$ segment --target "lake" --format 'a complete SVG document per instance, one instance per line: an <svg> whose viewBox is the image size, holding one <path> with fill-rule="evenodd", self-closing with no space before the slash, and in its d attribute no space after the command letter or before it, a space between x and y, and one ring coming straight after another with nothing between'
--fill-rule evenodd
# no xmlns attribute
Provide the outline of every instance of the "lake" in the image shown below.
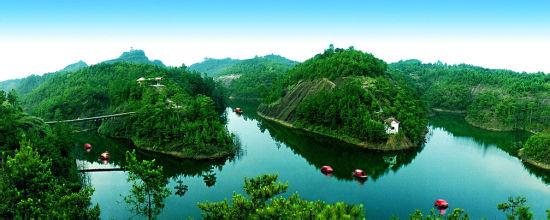
<svg viewBox="0 0 550 220"><path fill-rule="evenodd" d="M490 219L505 219L504 215L496 209L497 203L506 201L509 196L525 196L537 220L545 218L545 210L550 209L550 173L522 163L515 155L517 149L530 135L524 132L492 132L469 126L460 116L449 114L439 114L431 117L426 143L421 148L407 151L386 153L361 150L334 141L316 137L262 120L255 114L255 106L247 103L232 103L233 107L242 107L245 113L240 116L227 109L228 129L239 136L243 150L238 156L225 160L201 162L171 158L138 151L138 158L143 159L156 158L157 162L164 167L172 195L165 200L166 206L157 218L166 219L193 217L197 219L201 218L197 203L203 201L219 201L230 197L234 192L242 193L243 178L268 173L277 173L281 181L288 181L290 186L285 196L297 192L305 199L333 202L363 203L369 219L388 219L394 215L404 219L417 208L426 211L431 209L435 200L441 198L449 202L450 210L457 207L464 208L473 220L483 217ZM114 219L143 218L132 213L122 199L130 191L126 171L86 173L86 179L95 189L91 202L100 204L102 219ZM124 151L133 149L131 143L102 137L94 133L85 133L78 136L76 155L80 168L94 168L117 167L124 163ZM365 182L353 179L351 172L357 168L365 170L369 177ZM331 165L335 171L332 176L325 176L319 170L322 165ZM106 150L110 152L111 158L106 165L97 159L99 154ZM174 193L177 185L186 185L188 190L182 197ZM94 146L91 152L84 152L83 143L90 143Z"/></svg>

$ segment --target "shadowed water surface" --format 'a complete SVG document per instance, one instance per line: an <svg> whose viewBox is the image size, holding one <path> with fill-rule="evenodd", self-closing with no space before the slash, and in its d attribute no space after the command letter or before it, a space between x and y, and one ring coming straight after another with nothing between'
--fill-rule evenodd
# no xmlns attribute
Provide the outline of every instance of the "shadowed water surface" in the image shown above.
<svg viewBox="0 0 550 220"><path fill-rule="evenodd" d="M280 180L289 182L290 186L287 195L297 192L306 199L334 202L363 203L369 219L389 219L393 214L405 220L414 209L430 210L435 199L444 198L450 203L450 208L459 207L464 208L474 220L483 217L502 220L505 216L496 209L496 204L505 201L509 195L525 195L537 218L545 218L545 209L550 209L550 196L549 173L524 164L514 156L517 149L530 135L522 132L490 132L469 126L459 117L452 115L437 115L431 118L426 144L422 148L400 152L386 153L358 150L347 145L316 137L261 120L255 113L255 105L246 103L232 103L233 107L240 107L246 112L242 115L234 114L228 107L227 114L229 130L239 136L243 151L240 156L226 160L200 162L168 158L138 151L138 156L142 159L156 158L157 162L165 167L165 173L170 179L169 184L172 194L166 201L166 206L158 218L163 219L183 218L189 216L200 218L200 211L196 206L199 201L217 201L230 198L233 192L242 193L243 178L268 173L278 173ZM88 181L96 190L93 196L93 203L100 203L102 219L126 219L131 217L140 218L129 211L123 200L130 187L126 180L127 175L124 171L87 173ZM130 143L101 137L95 134L83 134L78 138L76 154L82 167L94 168L123 166L124 162L124 152L133 148ZM365 170L369 177L365 182L355 180L350 173L357 168ZM335 171L333 176L325 176L318 171L322 165L331 165ZM111 159L106 166L98 158L99 154L107 149L111 154ZM85 143L90 143L94 146L91 152L85 152L81 146ZM187 190L176 194L176 186L187 186Z"/></svg>

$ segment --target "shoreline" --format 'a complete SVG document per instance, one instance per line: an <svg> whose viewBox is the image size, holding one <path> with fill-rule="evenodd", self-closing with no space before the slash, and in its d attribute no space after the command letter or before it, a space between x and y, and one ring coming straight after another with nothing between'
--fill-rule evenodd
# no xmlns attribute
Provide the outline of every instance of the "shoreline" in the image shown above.
<svg viewBox="0 0 550 220"><path fill-rule="evenodd" d="M385 148L386 144L370 144L366 142L361 142L354 138L344 138L324 133L319 132L304 128L300 128L296 127L292 124L278 119L267 116L257 111L257 115L266 120L271 121L288 128L301 130L306 132L324 137L329 138L349 144L359 147L363 149L372 150L383 151L387 152L391 151L395 151L408 150L416 147L411 144L404 147L392 148Z"/></svg>
<svg viewBox="0 0 550 220"><path fill-rule="evenodd" d="M438 113L446 113L463 115L464 119L467 124L477 128L483 129L489 131L499 132L516 131L524 131L529 132L533 134L537 133L536 131L525 129L503 129L491 127L487 127L480 124L474 123L469 120L467 116L467 112L466 111L446 110L447 109L432 108L432 110Z"/></svg>
<svg viewBox="0 0 550 220"><path fill-rule="evenodd" d="M518 152L518 157L523 161L536 167L547 170L550 170L550 164L546 164L529 158L523 154L523 149L525 148L521 148Z"/></svg>
<svg viewBox="0 0 550 220"><path fill-rule="evenodd" d="M174 151L161 151L143 147L135 146L137 149L147 151L153 153L165 155L174 157L182 159L199 160L197 161L204 160L212 160L223 159L228 157L232 155L231 154L226 152L222 152L214 154L210 156L202 155L192 156L186 155L182 153Z"/></svg>

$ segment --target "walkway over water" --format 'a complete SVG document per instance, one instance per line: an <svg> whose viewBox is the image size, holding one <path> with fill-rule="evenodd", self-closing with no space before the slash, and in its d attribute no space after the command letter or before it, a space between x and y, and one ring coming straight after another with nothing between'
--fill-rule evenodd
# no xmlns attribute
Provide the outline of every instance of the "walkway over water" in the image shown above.
<svg viewBox="0 0 550 220"><path fill-rule="evenodd" d="M66 120L54 121L44 122L47 124L66 123L70 123L88 121L99 120L104 119L120 117L136 114L136 112L128 112L124 113L114 114L108 115L98 116L86 118L82 118Z"/></svg>

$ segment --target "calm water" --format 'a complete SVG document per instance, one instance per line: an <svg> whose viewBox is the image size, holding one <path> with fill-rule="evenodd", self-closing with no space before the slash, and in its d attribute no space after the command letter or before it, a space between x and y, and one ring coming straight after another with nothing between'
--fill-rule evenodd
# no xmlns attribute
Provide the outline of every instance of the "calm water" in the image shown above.
<svg viewBox="0 0 550 220"><path fill-rule="evenodd" d="M451 115L437 115L430 120L429 132L426 144L421 149L395 153L382 153L356 150L348 146L320 139L261 120L254 114L254 107L241 103L238 107L243 107L245 114L239 117L228 109L228 129L240 137L243 151L240 156L226 161L198 162L167 158L139 152L138 156L143 159L157 158L158 162L165 167L166 174L170 179L169 187L173 193L166 201L166 206L158 218L163 219L183 218L189 216L200 218L200 212L196 205L201 201L217 201L230 198L233 192L242 193L243 178L268 173L278 173L280 180L289 182L290 186L287 195L297 192L304 198L314 200L320 199L330 202L341 201L364 204L369 219L387 219L393 215L406 219L415 208L430 210L435 199L444 197L450 204L450 208L462 207L474 218L503 219L504 215L496 209L496 204L505 201L509 195L525 195L537 219L545 219L545 210L550 208L550 173L525 165L514 156L516 149L529 135L517 132L490 132L471 127L458 117ZM92 202L100 204L102 219L143 218L130 212L122 198L130 191L125 172L87 173L88 180L95 189ZM89 141L94 147L92 152L77 151L81 167L117 167L124 163L124 152L132 147L128 143L105 138L92 134L84 134L79 137L78 146ZM367 182L358 182L351 177L351 172L356 168L364 169L369 175ZM111 159L106 166L97 160L97 156L106 149L111 153ZM336 170L332 177L322 175L318 169L324 165L331 165ZM175 187L181 184L188 185L188 191L182 196L174 195Z"/></svg>

